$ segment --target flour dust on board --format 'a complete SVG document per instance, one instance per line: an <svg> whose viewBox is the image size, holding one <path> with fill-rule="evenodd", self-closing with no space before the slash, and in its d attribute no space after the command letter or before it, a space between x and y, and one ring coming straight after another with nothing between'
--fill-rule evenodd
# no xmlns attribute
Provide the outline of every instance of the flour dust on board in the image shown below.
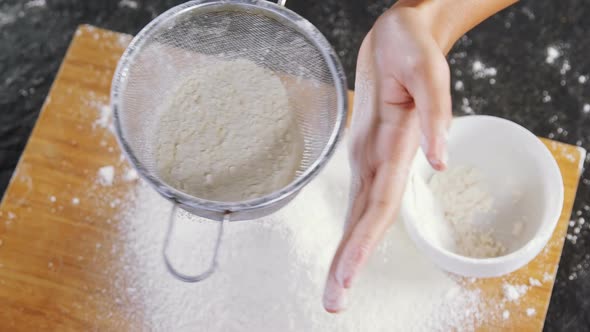
<svg viewBox="0 0 590 332"><path fill-rule="evenodd" d="M413 247L400 222L396 222L387 234L353 289L348 310L338 315L325 313L321 302L326 273L342 232L348 198L349 169L345 142L342 143L324 171L301 192L294 201L278 212L262 219L227 224L225 236L225 245L221 248L218 271L203 283L189 284L178 281L168 273L162 261L160 245L171 205L145 184L138 186L133 206L128 209L120 227L126 243L123 259L127 268L123 283L133 292L127 292L130 308L143 308L141 313L132 313L142 317L142 328L158 331L353 331L445 331L456 328L471 330L489 314L483 308L479 290L470 289L438 269ZM199 260L200 249L195 249L193 244L211 240L216 223L181 212L178 216L174 245L170 249L170 257L182 257L174 264L188 270Z"/></svg>

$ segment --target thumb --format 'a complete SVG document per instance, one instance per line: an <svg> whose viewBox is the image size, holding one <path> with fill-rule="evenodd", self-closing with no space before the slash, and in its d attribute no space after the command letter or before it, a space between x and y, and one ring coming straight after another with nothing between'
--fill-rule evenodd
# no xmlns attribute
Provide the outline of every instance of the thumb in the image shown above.
<svg viewBox="0 0 590 332"><path fill-rule="evenodd" d="M412 72L409 77L406 87L413 98L419 117L420 126L422 134L421 143L422 148L431 166L437 170L443 170L447 167L448 157L447 144L448 132L452 118L452 111L450 89L450 71L444 55L438 49L431 52L424 52L429 55L417 61L410 66Z"/></svg>

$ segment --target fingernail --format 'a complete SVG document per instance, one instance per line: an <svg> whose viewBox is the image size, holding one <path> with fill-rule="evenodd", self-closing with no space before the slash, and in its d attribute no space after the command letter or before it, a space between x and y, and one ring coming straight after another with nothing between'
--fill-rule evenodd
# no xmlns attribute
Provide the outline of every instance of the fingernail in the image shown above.
<svg viewBox="0 0 590 332"><path fill-rule="evenodd" d="M341 311L345 309L346 305L346 290L340 286L334 281L328 281L324 294L323 299L323 303L324 307L328 312L332 313L336 313Z"/></svg>
<svg viewBox="0 0 590 332"><path fill-rule="evenodd" d="M435 140L434 145L432 150L426 150L425 147L429 144L425 143L422 145L428 160L432 167L440 171L446 169L447 165L449 159L447 145L448 137L448 133L446 130L445 132L437 136ZM427 141L424 135L422 141L425 142Z"/></svg>

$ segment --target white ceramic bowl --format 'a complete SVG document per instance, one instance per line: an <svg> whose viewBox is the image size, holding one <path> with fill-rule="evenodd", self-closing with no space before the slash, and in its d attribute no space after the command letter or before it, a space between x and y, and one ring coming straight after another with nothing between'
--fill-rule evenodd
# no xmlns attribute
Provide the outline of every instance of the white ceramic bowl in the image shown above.
<svg viewBox="0 0 590 332"><path fill-rule="evenodd" d="M451 127L449 139L449 167L460 166L467 166L479 169L494 200L493 206L494 216L489 222L491 234L507 248L504 256L489 258L475 258L463 256L449 250L432 240L416 221L417 215L416 208L411 208L407 193L404 197L401 208L401 215L407 232L418 247L443 270L470 277L494 277L506 274L521 268L533 259L543 248L553 233L561 212L563 203L563 183L561 174L555 159L541 141L525 128L508 120L489 116L467 116L454 119ZM413 166L413 172L427 181L434 173L423 154L419 151ZM518 221L522 222L522 230L515 236L514 225ZM520 195L520 199L514 201L514 195Z"/></svg>

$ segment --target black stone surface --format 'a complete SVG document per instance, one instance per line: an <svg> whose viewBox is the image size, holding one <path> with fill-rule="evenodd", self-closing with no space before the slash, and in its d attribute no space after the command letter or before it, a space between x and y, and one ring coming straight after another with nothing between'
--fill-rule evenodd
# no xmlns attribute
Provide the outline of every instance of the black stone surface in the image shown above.
<svg viewBox="0 0 590 332"><path fill-rule="evenodd" d="M453 91L455 114L471 112L501 116L520 123L538 135L590 148L590 112L583 112L584 106L590 102L590 2L578 0L562 1L531 0L520 3L494 16L470 32L458 42L449 55L453 77L453 87L460 80L464 87ZM122 32L133 34L161 12L183 1L163 0L126 1L112 0L94 1L78 0L0 0L0 194L3 193L36 119L77 25L85 23ZM590 330L590 206L586 204L590 193L590 175L585 171L578 193L572 218L576 221L569 230L545 326L546 331L579 331ZM289 0L288 6L308 19L322 31L334 46L341 58L352 88L357 50L362 39L380 13L391 5L394 1L330 0ZM477 78L473 71L473 64L477 61L497 71L495 76ZM548 47L554 47L560 54L553 63L547 63ZM589 221L582 226L579 217ZM589 78L584 84L580 76Z"/></svg>

